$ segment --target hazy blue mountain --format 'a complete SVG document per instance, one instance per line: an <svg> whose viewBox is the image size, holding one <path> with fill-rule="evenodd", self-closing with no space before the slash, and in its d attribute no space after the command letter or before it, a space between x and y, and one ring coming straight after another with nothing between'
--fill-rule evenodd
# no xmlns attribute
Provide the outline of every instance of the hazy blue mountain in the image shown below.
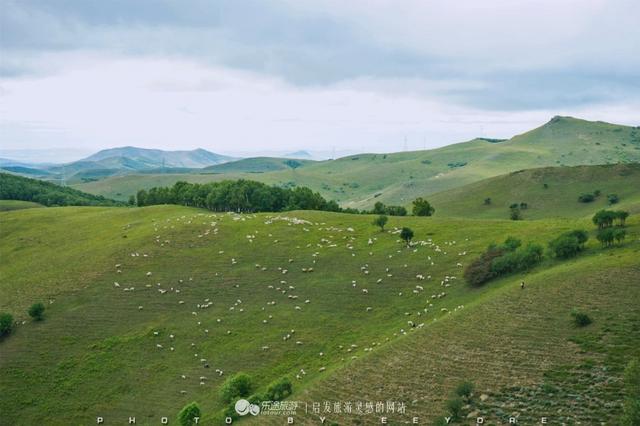
<svg viewBox="0 0 640 426"><path fill-rule="evenodd" d="M157 149L149 149L133 147L120 147L102 150L80 161L90 161L97 162L112 158L124 158L135 161L146 168L165 167L177 167L200 168L223 163L232 160L234 158L214 153L203 149L198 149L187 151L165 151Z"/></svg>

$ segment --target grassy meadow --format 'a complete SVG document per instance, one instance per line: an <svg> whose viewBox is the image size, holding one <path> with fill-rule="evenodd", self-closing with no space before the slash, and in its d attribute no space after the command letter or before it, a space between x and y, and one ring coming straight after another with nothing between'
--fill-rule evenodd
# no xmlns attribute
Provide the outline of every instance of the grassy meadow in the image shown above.
<svg viewBox="0 0 640 426"><path fill-rule="evenodd" d="M2 263L0 267L0 310L13 313L20 325L0 343L0 388L11 390L0 400L1 424L92 424L98 415L115 422L135 414L139 424L158 424L162 415L173 419L181 407L194 400L203 408L205 424L218 424L225 405L217 393L224 379L240 371L250 374L258 391L274 380L287 375L293 382L295 399L363 398L374 393L409 400L415 413L441 413L443 400L457 377L473 379L481 391L491 394L489 409L501 409L505 386L543 387L546 375L582 362L571 339L596 351L594 366L610 357L624 359L639 349L632 337L639 314L629 306L637 297L639 236L640 224L634 215L628 221L628 237L622 246L603 250L592 235L585 253L570 262L549 259L527 274L515 274L473 290L462 280L462 268L493 242L500 242L509 236L544 244L560 232L577 228L594 229L589 217L527 221L392 217L384 233L371 224L372 216L305 211L248 215L223 214L177 206L157 206L143 208L76 207L33 209L0 213ZM595 317L595 324L581 333L570 327L569 310L577 303ZM25 313L29 304L41 301L46 304L45 321L32 322ZM398 227L409 226L415 231L414 246L407 248L399 242ZM620 339L626 347L622 351L604 344L602 339ZM611 390L595 391L599 398L611 398ZM620 380L617 363L610 380ZM524 278L528 284L523 293L517 285ZM610 410L599 413L612 417L618 400ZM501 350L508 342L516 349Z"/></svg>

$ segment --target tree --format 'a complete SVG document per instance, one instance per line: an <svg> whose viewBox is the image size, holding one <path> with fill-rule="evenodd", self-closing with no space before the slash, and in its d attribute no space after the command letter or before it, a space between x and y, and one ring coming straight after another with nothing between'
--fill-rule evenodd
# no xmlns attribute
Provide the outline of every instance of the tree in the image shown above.
<svg viewBox="0 0 640 426"><path fill-rule="evenodd" d="M619 245L620 245L625 238L626 236L626 230L618 228L613 230L613 237Z"/></svg>
<svg viewBox="0 0 640 426"><path fill-rule="evenodd" d="M374 225L379 227L381 231L384 231L384 227L388 221L388 217L385 215L379 215L374 219L373 224Z"/></svg>
<svg viewBox="0 0 640 426"><path fill-rule="evenodd" d="M381 215L386 213L385 206L382 202L379 201L374 204L374 207L372 211L373 214L377 214Z"/></svg>
<svg viewBox="0 0 640 426"><path fill-rule="evenodd" d="M629 216L629 213L626 211L616 211L615 214L615 219L617 219L619 223L619 226L625 226L627 217Z"/></svg>
<svg viewBox="0 0 640 426"><path fill-rule="evenodd" d="M576 237L566 234L560 236L549 242L548 246L551 251L555 257L562 259L567 259L576 256L579 252L581 250L579 241Z"/></svg>
<svg viewBox="0 0 640 426"><path fill-rule="evenodd" d="M600 229L606 228L612 226L615 218L619 216L615 212L607 210L600 210L593 215L592 222Z"/></svg>
<svg viewBox="0 0 640 426"><path fill-rule="evenodd" d="M28 313L30 317L37 321L41 321L43 318L45 307L43 303L35 303L29 308Z"/></svg>
<svg viewBox="0 0 640 426"><path fill-rule="evenodd" d="M136 205L136 199L134 195L131 195L128 200L128 204L132 206L135 205Z"/></svg>
<svg viewBox="0 0 640 426"><path fill-rule="evenodd" d="M613 233L614 230L610 228L606 228L604 229L600 229L596 237L601 243L604 247L608 247L612 245L615 238L614 231Z"/></svg>
<svg viewBox="0 0 640 426"><path fill-rule="evenodd" d="M13 317L11 314L7 313L0 313L0 337L5 336L10 334L12 330L14 322Z"/></svg>
<svg viewBox="0 0 640 426"><path fill-rule="evenodd" d="M608 201L610 205L617 204L619 201L619 196L616 194L608 194L607 197Z"/></svg>
<svg viewBox="0 0 640 426"><path fill-rule="evenodd" d="M245 397L250 395L252 387L252 381L250 376L244 373L238 373L225 381L220 390L220 395L225 402L229 402L238 397Z"/></svg>
<svg viewBox="0 0 640 426"><path fill-rule="evenodd" d="M411 229L407 227L403 227L400 234L401 239L405 241L407 245L408 246L414 235L414 233Z"/></svg>
<svg viewBox="0 0 640 426"><path fill-rule="evenodd" d="M514 207L510 208L510 219L513 220L521 220L522 218L521 212L519 207Z"/></svg>
<svg viewBox="0 0 640 426"><path fill-rule="evenodd" d="M178 415L178 419L181 426L192 426L200 424L201 410L196 402L191 402L193 403L188 404L182 408Z"/></svg>
<svg viewBox="0 0 640 426"><path fill-rule="evenodd" d="M436 210L431 206L429 202L421 197L419 197L413 201L413 214L416 216L431 216Z"/></svg>

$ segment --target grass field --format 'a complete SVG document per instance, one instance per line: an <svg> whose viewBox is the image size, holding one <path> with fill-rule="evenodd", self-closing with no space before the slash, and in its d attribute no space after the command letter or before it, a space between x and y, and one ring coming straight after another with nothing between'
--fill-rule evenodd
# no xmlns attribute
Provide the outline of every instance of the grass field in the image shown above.
<svg viewBox="0 0 640 426"><path fill-rule="evenodd" d="M524 203L529 207L522 211L523 219L537 219L553 217L582 217L590 215L601 209L622 209L635 213L640 212L640 163L596 166L554 167L524 170L488 179L432 195L428 199L436 208L436 215L444 217L465 217L495 219L509 219L510 205ZM595 192L600 190L600 194L593 202L585 203L578 201L578 197L582 194ZM616 194L619 198L619 203L611 205L606 196L610 194ZM487 197L491 200L489 204L484 204Z"/></svg>
<svg viewBox="0 0 640 426"><path fill-rule="evenodd" d="M519 387L535 389L549 373L555 379L568 366L579 366L588 357L597 367L611 361L611 388L589 390L598 398L610 398L619 385L619 366L640 348L635 337L638 312L629 306L637 299L639 232L638 216L629 218L628 237L622 248L602 249L592 238L585 253L572 262L548 260L523 278L529 283L525 292L515 287L523 275L511 276L471 291L461 278L462 267L489 244L510 235L544 244L559 232L580 227L592 229L589 218L522 221L392 217L385 233L378 232L368 216L312 212L246 215L217 214L178 206L157 206L145 208L50 208L1 213L0 311L9 311L21 322L12 335L0 342L0 388L9 390L0 400L1 424L92 424L97 416L124 422L130 413L142 424L157 424L163 414L173 419L185 402L198 401L211 424L224 407L217 390L224 379L241 370L253 376L257 391L285 374L294 380L294 398L364 398L375 393L409 401L415 413L439 413L446 394L459 376L475 380L480 391L490 393L489 408L500 409L511 376ZM570 328L568 312L576 303L594 315L594 325L582 333ZM395 228L401 226L413 227L417 244L409 250L399 243ZM29 321L25 309L35 301L44 301L47 306L44 322ZM575 354L567 338L579 342L595 355ZM610 409L596 412L610 419L619 403L617 398ZM425 327L411 329L408 319ZM605 339L623 339L608 347ZM431 278L417 280L417 273ZM212 368L203 368L203 358Z"/></svg>
<svg viewBox="0 0 640 426"><path fill-rule="evenodd" d="M199 183L226 179L246 178L280 186L306 186L318 191L327 199L334 199L344 207L370 208L376 201L392 204L408 205L415 198L462 186L487 178L519 170L539 167L626 163L640 162L640 130L634 127L622 126L600 122L592 122L566 117L556 117L543 126L501 142L477 139L432 150L386 154L361 154L333 160L310 163L299 168L250 173L242 166L238 167L231 163L216 167L228 172L215 174L135 175L119 176L76 185L77 189L115 199L125 200L139 189L170 185L180 180ZM260 161L253 159L249 163L258 170L270 170L271 160L261 166Z"/></svg>

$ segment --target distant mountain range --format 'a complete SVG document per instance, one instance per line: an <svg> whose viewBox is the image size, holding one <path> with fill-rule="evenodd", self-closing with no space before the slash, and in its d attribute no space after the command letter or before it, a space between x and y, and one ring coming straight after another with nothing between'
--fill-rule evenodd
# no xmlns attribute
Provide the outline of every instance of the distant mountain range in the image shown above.
<svg viewBox="0 0 640 426"><path fill-rule="evenodd" d="M224 163L235 160L235 158L214 153L203 149L172 151L167 151L156 149L147 149L128 146L102 150L83 159L65 164L33 164L5 159L0 159L0 168L11 173L44 179L72 183L87 182L107 177L133 173L163 173L168 171L182 173Z"/></svg>
<svg viewBox="0 0 640 426"><path fill-rule="evenodd" d="M139 169L144 167L149 168L168 167L191 168L201 168L230 161L234 158L218 154L202 149L197 149L189 151L165 151L157 149L148 149L133 147L129 146L102 150L86 158L81 161L90 161L99 162L107 159L118 158L124 158L137 162L129 166Z"/></svg>

